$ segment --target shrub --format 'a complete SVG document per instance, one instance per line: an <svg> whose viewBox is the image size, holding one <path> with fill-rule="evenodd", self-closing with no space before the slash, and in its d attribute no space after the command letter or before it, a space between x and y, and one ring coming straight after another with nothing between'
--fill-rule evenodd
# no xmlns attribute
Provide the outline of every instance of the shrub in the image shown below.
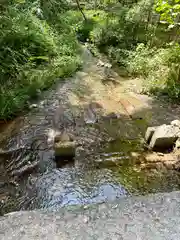
<svg viewBox="0 0 180 240"><path fill-rule="evenodd" d="M164 48L149 48L147 45L146 48L143 44L139 44L135 51L129 56L128 63L128 69L131 75L135 75L136 76L140 75L144 77L144 83L147 90L152 93L167 94L171 99L176 99L180 98L180 69L179 65L180 61L180 47L178 44L168 45Z"/></svg>
<svg viewBox="0 0 180 240"><path fill-rule="evenodd" d="M66 76L73 73L80 65L81 63L79 56L80 48L76 38L76 35L71 26L67 24L67 20L65 16L62 18L57 13L57 24L52 26L48 21L39 19L35 14L34 16L32 9L23 12L18 5L18 7L14 6L7 6L6 10L1 14L0 18L0 119L8 118L22 109L22 107L26 105L27 100L37 95L37 89L45 89L51 85L57 78Z"/></svg>

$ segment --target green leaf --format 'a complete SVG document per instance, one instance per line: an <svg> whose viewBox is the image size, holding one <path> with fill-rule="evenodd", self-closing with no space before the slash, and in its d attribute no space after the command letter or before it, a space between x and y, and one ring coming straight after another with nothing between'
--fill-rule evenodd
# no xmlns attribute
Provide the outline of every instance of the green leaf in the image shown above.
<svg viewBox="0 0 180 240"><path fill-rule="evenodd" d="M49 60L49 58L45 56L37 56L35 57L30 57L29 60L31 61L39 59L47 61Z"/></svg>
<svg viewBox="0 0 180 240"><path fill-rule="evenodd" d="M24 4L26 1L27 0L15 0L16 3Z"/></svg>
<svg viewBox="0 0 180 240"><path fill-rule="evenodd" d="M180 10L180 4L175 4L173 7L174 10Z"/></svg>

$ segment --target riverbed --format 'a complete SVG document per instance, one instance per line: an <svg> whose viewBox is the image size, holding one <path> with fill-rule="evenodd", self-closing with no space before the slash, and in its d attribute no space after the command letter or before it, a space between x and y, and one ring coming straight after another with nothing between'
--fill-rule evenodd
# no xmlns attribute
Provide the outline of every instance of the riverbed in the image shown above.
<svg viewBox="0 0 180 240"><path fill-rule="evenodd" d="M13 211L46 208L56 209L68 205L84 205L92 203L110 201L130 195L144 195L157 192L168 192L180 189L179 172L155 165L150 168L142 167L142 162L145 166L147 151L144 147L143 139L145 131L148 126L166 123L177 118L180 112L177 106L173 106L144 95L137 93L138 84L136 80L122 78L113 69L105 71L104 66L99 66L99 59L94 58L88 50L84 49L84 64L82 69L69 79L59 79L51 89L43 93L39 99L34 101L30 111L11 122L3 125L0 130L0 136L1 148L6 151L14 149L20 149L9 154L1 155L0 162L0 188L1 214ZM53 147L54 135L66 128L67 133L73 135L77 143L75 159L71 162L55 161ZM29 166L29 171L23 172L22 168Z"/></svg>

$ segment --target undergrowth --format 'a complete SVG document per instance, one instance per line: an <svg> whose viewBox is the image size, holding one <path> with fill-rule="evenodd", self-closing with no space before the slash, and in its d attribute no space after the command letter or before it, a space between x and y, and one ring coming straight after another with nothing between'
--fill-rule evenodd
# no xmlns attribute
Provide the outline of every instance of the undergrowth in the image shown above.
<svg viewBox="0 0 180 240"><path fill-rule="evenodd" d="M88 0L87 3L80 0L86 20L82 16L80 11L78 11L77 4L72 1L52 0L14 0L0 3L0 119L7 119L22 110L30 99L36 97L39 91L49 88L56 80L72 74L81 65L80 52L80 45L78 41L83 42L87 42L94 55L98 55L101 52L105 53L113 62L126 71L123 71L129 76L143 77L145 86L147 92L156 94L158 93L165 94L174 99L180 99L180 61L179 28L171 27L169 28L160 22L158 14L154 10L154 1L148 1L144 0L136 1L124 1L120 2L116 0L110 1L98 1Z"/></svg>
<svg viewBox="0 0 180 240"><path fill-rule="evenodd" d="M0 119L8 119L15 115L25 107L27 106L27 101L37 96L38 91L49 88L56 80L70 75L81 65L80 54L80 47L76 37L76 34L73 28L69 23L68 19L68 15L65 10L55 16L55 18L51 21L44 15L38 16L36 12L38 8L38 2L29 1L34 3L30 5L24 2L25 6L22 4L11 4L2 9L0 19Z"/></svg>
<svg viewBox="0 0 180 240"><path fill-rule="evenodd" d="M180 99L180 70L179 66L180 60L180 48L179 44L167 44L167 46L163 48L150 48L141 44L137 46L135 51L131 53L129 57L128 68L129 71L132 76L141 76L145 79L144 83L146 91L150 93L161 95L161 94L169 96L172 99L176 100Z"/></svg>

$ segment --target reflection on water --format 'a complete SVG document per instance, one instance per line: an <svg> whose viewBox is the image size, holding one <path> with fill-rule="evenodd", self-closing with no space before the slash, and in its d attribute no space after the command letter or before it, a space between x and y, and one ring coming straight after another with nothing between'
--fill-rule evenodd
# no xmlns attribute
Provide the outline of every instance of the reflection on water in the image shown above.
<svg viewBox="0 0 180 240"><path fill-rule="evenodd" d="M102 202L110 200L114 200L128 194L128 193L121 184L118 183L114 177L112 172L108 169L96 170L90 170L83 173L80 169L73 168L69 168L59 169L55 169L43 175L36 183L36 187L35 187L37 191L36 200L38 203L40 208L66 206L64 205L84 204ZM32 202L30 208L35 208L36 202Z"/></svg>

